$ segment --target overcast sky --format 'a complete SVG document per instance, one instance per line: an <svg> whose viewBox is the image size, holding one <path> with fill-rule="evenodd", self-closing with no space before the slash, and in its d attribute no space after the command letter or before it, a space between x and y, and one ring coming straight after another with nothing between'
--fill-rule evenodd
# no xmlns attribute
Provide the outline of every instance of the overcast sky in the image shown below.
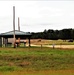
<svg viewBox="0 0 74 75"><path fill-rule="evenodd" d="M52 0L42 0L38 1L40 0L34 0L36 1L33 0L29 1L31 0L26 1L28 0L23 1L23 0L22 1L20 0L21 1L15 0L17 1L12 1L6 0L8 1L0 1L0 33L1 33L13 30L13 6L15 6L15 10L16 16L15 14L16 20L15 19L16 23L16 31L18 28L18 16L20 19L20 25L21 31L30 32L40 32L45 30L45 29L49 30L47 29L54 29L54 30L58 29L58 30L66 28L74 28L74 1L65 0L61 1L57 0L50 1Z"/></svg>

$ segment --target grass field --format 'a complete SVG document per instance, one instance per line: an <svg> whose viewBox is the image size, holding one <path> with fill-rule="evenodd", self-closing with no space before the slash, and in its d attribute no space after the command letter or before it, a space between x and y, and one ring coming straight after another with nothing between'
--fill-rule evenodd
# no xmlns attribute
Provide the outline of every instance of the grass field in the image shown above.
<svg viewBox="0 0 74 75"><path fill-rule="evenodd" d="M35 47L32 47L28 48L14 48L16 49L12 48L0 48L0 75L19 75L17 74L24 75L74 75L74 49L60 49L44 48Z"/></svg>

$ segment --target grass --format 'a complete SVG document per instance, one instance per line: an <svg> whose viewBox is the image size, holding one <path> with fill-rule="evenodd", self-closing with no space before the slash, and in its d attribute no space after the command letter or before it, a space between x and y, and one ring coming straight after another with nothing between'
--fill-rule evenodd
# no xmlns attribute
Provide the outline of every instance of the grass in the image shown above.
<svg viewBox="0 0 74 75"><path fill-rule="evenodd" d="M63 72L63 75L70 75L74 75L74 49L59 49L45 48L46 47L42 48L36 47L33 47L29 48L14 48L16 49L12 48L0 48L0 73L2 73L4 75L12 75L12 71L14 75L19 75L17 74L24 75L46 75L47 72L47 75L49 75L51 72L51 75L62 75L61 73ZM65 71L66 71L67 74L65 74L64 70Z"/></svg>

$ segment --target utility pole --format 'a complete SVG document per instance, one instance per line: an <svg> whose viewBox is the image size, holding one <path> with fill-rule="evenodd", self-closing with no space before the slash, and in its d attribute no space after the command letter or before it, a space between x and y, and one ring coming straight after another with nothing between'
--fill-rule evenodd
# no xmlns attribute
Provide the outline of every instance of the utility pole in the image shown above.
<svg viewBox="0 0 74 75"><path fill-rule="evenodd" d="M14 44L13 42L14 45L14 49L16 47L15 40L16 42L15 35L15 6L13 6L13 29L14 35L13 33Z"/></svg>

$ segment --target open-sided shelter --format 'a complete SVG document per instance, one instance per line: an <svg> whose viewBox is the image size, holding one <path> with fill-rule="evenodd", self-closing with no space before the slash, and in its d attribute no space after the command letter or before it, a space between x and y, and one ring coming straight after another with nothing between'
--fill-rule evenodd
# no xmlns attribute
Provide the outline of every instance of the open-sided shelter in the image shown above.
<svg viewBox="0 0 74 75"><path fill-rule="evenodd" d="M10 38L13 38L14 34L14 31L8 31L10 32L1 33L0 36L0 45L1 47L4 43L5 45L6 46L11 42L8 42L9 37ZM18 40L16 39L20 38L20 40L23 39L23 40L28 39L29 48L30 46L31 33L29 32L25 32L17 30L15 30L15 40ZM18 42L15 41L16 44L18 44L22 42L20 41ZM22 41L24 43L26 42L24 41Z"/></svg>

